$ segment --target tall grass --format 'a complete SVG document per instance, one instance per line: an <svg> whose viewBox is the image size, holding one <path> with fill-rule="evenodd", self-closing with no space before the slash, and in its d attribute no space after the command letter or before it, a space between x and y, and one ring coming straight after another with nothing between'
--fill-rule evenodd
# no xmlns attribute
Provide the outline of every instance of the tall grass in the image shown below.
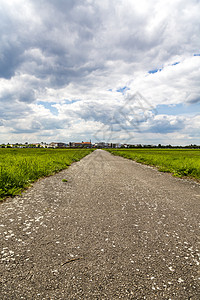
<svg viewBox="0 0 200 300"><path fill-rule="evenodd" d="M122 149L108 149L108 151L115 155L123 156L123 157L134 160L140 163L151 165L157 167L159 171L166 172L171 172L175 176L181 177L186 176L195 178L200 179L200 149Z"/></svg>
<svg viewBox="0 0 200 300"><path fill-rule="evenodd" d="M24 149L0 149L0 200L8 196L13 196L17 194L31 183L38 179L38 178L50 175L68 167L72 162L79 160L88 154L92 151L89 149Z"/></svg>

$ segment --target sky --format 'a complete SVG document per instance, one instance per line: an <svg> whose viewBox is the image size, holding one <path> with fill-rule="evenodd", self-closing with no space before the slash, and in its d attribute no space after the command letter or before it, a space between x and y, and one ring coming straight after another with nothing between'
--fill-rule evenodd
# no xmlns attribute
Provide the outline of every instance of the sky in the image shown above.
<svg viewBox="0 0 200 300"><path fill-rule="evenodd" d="M200 144L200 0L47 0L0 0L0 143L51 142L87 141L98 142L102 141L137 144L166 144L177 145Z"/></svg>

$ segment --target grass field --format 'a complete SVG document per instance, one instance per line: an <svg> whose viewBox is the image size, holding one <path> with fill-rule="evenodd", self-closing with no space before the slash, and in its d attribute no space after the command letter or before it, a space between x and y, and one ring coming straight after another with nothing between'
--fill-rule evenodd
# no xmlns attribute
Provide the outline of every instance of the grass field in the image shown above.
<svg viewBox="0 0 200 300"><path fill-rule="evenodd" d="M123 157L137 161L137 162L157 167L159 171L166 172L171 172L175 176L182 177L186 176L198 179L200 179L200 149L108 149L108 151L115 155L123 156Z"/></svg>
<svg viewBox="0 0 200 300"><path fill-rule="evenodd" d="M8 196L13 196L20 193L23 189L27 187L33 182L37 180L38 178L50 175L68 167L71 163L79 160L93 151L89 149L4 149L0 148L0 200L1 200Z"/></svg>

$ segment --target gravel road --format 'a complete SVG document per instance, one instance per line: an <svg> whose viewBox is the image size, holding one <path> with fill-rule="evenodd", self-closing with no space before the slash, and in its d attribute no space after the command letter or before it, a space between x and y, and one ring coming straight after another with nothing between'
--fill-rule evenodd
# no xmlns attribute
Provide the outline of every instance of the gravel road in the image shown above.
<svg viewBox="0 0 200 300"><path fill-rule="evenodd" d="M38 181L29 189L20 196L8 200L0 205L1 215L1 284L0 299L159 299L193 299L200 299L199 270L198 230L200 195L200 185L192 181L175 178L169 174L161 173L154 169L123 158L114 156L103 150L97 150L91 154L62 172ZM68 182L61 181L66 178Z"/></svg>

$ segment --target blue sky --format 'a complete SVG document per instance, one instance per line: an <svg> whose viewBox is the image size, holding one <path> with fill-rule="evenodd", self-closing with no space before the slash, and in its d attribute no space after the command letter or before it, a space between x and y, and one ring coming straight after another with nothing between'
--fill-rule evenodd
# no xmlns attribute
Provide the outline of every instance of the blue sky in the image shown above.
<svg viewBox="0 0 200 300"><path fill-rule="evenodd" d="M159 114L170 115L176 115L197 116L200 111L200 102L193 104L186 104L182 103L174 105L164 105L166 104L156 106L157 113Z"/></svg>
<svg viewBox="0 0 200 300"><path fill-rule="evenodd" d="M75 1L55 0L0 0L0 143L70 141L98 141L102 140L114 142L129 143L186 145L191 143L200 144L200 23L199 17L200 9L200 2L196 0L169 1L157 0L79 0Z"/></svg>

